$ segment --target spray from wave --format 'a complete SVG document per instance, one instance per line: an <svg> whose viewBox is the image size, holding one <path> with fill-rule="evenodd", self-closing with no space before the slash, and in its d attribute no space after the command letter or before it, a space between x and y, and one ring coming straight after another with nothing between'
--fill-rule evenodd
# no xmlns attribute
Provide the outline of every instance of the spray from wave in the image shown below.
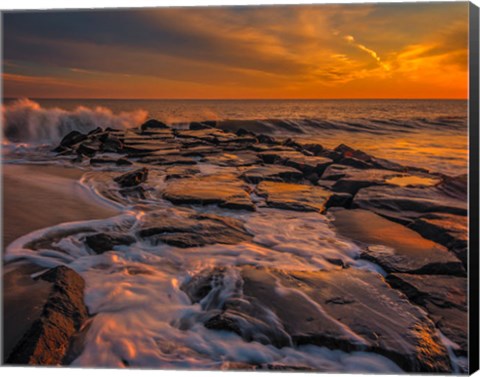
<svg viewBox="0 0 480 377"><path fill-rule="evenodd" d="M68 111L58 108L42 108L38 103L28 99L20 99L12 103L2 107L3 135L9 142L19 143L20 142L37 144L42 143L53 144L59 142L65 135L74 130L84 133L90 132L98 127L105 128L110 127L120 129L134 128L146 120L148 113L143 110L138 110L131 112L121 112L115 115L110 109L103 107L88 108L81 106L72 111Z"/></svg>

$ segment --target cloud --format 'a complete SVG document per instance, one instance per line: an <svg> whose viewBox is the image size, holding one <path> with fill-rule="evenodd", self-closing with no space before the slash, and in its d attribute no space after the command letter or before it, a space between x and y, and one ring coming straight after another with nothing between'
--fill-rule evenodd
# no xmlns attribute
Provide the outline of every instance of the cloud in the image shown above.
<svg viewBox="0 0 480 377"><path fill-rule="evenodd" d="M62 82L75 84L92 83L91 94L128 92L127 83L134 83L130 94L149 93L164 97L189 97L188 93L216 97L227 95L252 97L258 95L312 96L316 97L328 95L334 86L346 96L355 81L371 79L378 83L379 91L389 92L389 86L406 75L418 78L422 70L435 68L437 74L445 73L438 65L444 63L455 78L467 72L463 61L467 46L463 34L466 29L468 7L463 4L432 4L425 5L363 4L351 5L177 8L127 10L32 12L10 13L4 14L4 56L8 62L3 69L9 74L55 78ZM412 93L421 81L412 82Z"/></svg>

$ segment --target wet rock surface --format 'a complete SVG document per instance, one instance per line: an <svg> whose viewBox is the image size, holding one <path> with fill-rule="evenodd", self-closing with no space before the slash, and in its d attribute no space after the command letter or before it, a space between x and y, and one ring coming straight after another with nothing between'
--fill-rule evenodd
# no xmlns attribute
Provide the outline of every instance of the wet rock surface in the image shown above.
<svg viewBox="0 0 480 377"><path fill-rule="evenodd" d="M244 241L248 241L252 238L245 230L242 222L236 219L209 214L185 213L175 213L162 211L150 214L144 221L138 234L141 238L147 239L151 242L156 243L160 242L177 247L182 248L198 247L210 244L236 244Z"/></svg>
<svg viewBox="0 0 480 377"><path fill-rule="evenodd" d="M321 212L325 209L325 205L329 198L331 193L320 187L298 184L275 182L263 181L256 187L256 194L265 198L267 205L274 208L302 211L317 211Z"/></svg>
<svg viewBox="0 0 480 377"><path fill-rule="evenodd" d="M205 311L205 325L208 329L234 332L248 341L255 341L280 347L304 344L313 344L346 351L359 350L373 350L394 360L408 372L449 372L451 368L447 351L436 334L433 322L414 305L410 304L398 291L389 287L380 275L366 271L346 269L324 272L281 271L250 267L242 267L239 271L228 298L220 299L219 292L227 280L231 282L232 277L225 268L204 271L182 286L193 302L198 302Z"/></svg>
<svg viewBox="0 0 480 377"><path fill-rule="evenodd" d="M214 175L216 176L195 177L187 179L173 179L168 181L167 186L163 192L163 197L175 204L197 204L201 205L216 204L224 208L250 210L254 210L254 206L252 202L245 186L241 181L238 181L236 176L228 175Z"/></svg>
<svg viewBox="0 0 480 377"><path fill-rule="evenodd" d="M334 224L341 234L360 243L364 248L363 257L376 263L388 272L403 272L453 275L464 275L465 271L460 260L443 246L421 237L419 234L404 226L386 219L371 212L357 209L353 210L335 209L332 213L334 217Z"/></svg>
<svg viewBox="0 0 480 377"><path fill-rule="evenodd" d="M402 274L395 273L390 275L386 278L390 285L404 292L411 301L425 308L430 316L442 333L455 343L454 352L459 355L466 356L468 351L468 320L467 297L467 282L466 278L450 276L433 275L420 275Z"/></svg>
<svg viewBox="0 0 480 377"><path fill-rule="evenodd" d="M442 183L438 185L430 187L397 187L393 186L385 187L370 187L362 189L358 192L354 199L354 205L360 208L367 209L399 222L408 223L417 218L429 213L438 213L467 216L467 201L458 196L458 191L451 195L446 194L447 187L450 192L450 187Z"/></svg>
<svg viewBox="0 0 480 377"><path fill-rule="evenodd" d="M74 335L79 332L88 317L88 313L83 300L84 279L69 267L60 266L49 270L37 278L51 284L42 309L41 313L14 348L6 360L6 364L53 365L59 365L64 363L64 359L68 353L71 341Z"/></svg>
<svg viewBox="0 0 480 377"><path fill-rule="evenodd" d="M243 172L241 176L246 182L255 184L265 180L269 181L292 182L298 181L303 178L303 174L298 170L294 168L284 166L270 165L265 166L255 167Z"/></svg>

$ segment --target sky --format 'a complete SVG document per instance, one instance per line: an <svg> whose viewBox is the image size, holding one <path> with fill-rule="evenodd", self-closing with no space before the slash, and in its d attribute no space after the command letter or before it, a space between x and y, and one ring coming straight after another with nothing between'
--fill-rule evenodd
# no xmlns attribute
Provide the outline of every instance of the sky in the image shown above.
<svg viewBox="0 0 480 377"><path fill-rule="evenodd" d="M8 12L3 14L3 79L4 97L55 98L146 98L210 99L323 98L468 98L468 2L441 3L345 4L245 7L161 8L127 10Z"/></svg>

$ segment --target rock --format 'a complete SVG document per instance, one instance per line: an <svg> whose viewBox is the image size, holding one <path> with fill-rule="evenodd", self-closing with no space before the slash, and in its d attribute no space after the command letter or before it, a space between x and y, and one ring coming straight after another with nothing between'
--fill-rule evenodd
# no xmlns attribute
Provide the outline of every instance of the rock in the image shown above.
<svg viewBox="0 0 480 377"><path fill-rule="evenodd" d="M292 148L296 150L301 151L303 148L303 146L294 140L290 138L288 138L282 142L282 145L284 145Z"/></svg>
<svg viewBox="0 0 480 377"><path fill-rule="evenodd" d="M296 151L274 151L270 152L259 153L259 155L266 164L281 164L292 167L303 172L304 174L308 175L314 173L321 175L327 166L331 164L332 160L324 157L312 156L308 156Z"/></svg>
<svg viewBox="0 0 480 377"><path fill-rule="evenodd" d="M467 267L468 231L467 217L455 215L436 213L432 213L416 219L409 227L413 229L424 237L439 243L445 246L456 254L463 263L465 268Z"/></svg>
<svg viewBox="0 0 480 377"><path fill-rule="evenodd" d="M105 140L104 140L102 145L101 146L101 150L102 152L113 153L118 153L122 152L123 148L123 143L117 138L113 137L109 137Z"/></svg>
<svg viewBox="0 0 480 377"><path fill-rule="evenodd" d="M256 137L259 143L267 144L270 145L277 144L277 142L274 137L268 135L262 134L260 134L256 136Z"/></svg>
<svg viewBox="0 0 480 377"><path fill-rule="evenodd" d="M302 149L310 152L315 156L321 156L324 151L323 145L310 143L311 144L302 144Z"/></svg>
<svg viewBox="0 0 480 377"><path fill-rule="evenodd" d="M329 198L325 204L325 208L327 209L333 207L337 207L350 208L352 201L353 197L351 194L347 193L333 193Z"/></svg>
<svg viewBox="0 0 480 377"><path fill-rule="evenodd" d="M378 353L391 359L407 372L451 372L451 367L447 351L436 333L432 321L418 308L407 301L402 294L388 286L380 275L365 270L343 269L328 271L285 271L244 266L236 270L224 267L203 271L182 285L181 289L189 295L193 303L199 302L204 312L205 324L210 329L235 332L248 341L255 341L281 348L285 346L310 344L349 352L358 350Z"/></svg>
<svg viewBox="0 0 480 377"><path fill-rule="evenodd" d="M132 162L125 158L121 158L117 160L116 161L116 165L119 166L123 166L132 165Z"/></svg>
<svg viewBox="0 0 480 377"><path fill-rule="evenodd" d="M197 168L183 165L177 166L173 165L175 166L169 167L166 171L167 175L165 176L165 180L175 179L182 178L190 178L195 175L200 174L200 170Z"/></svg>
<svg viewBox="0 0 480 377"><path fill-rule="evenodd" d="M252 238L245 230L241 221L231 218L212 215L202 215L194 213L181 212L177 211L158 211L160 212L151 213L144 219L142 224L138 233L140 237L148 239L152 242L156 243L161 242L177 247L184 248L203 246L209 244L236 244L244 241L248 241Z"/></svg>
<svg viewBox="0 0 480 377"><path fill-rule="evenodd" d="M266 166L262 166L254 167L243 172L241 176L246 182L256 184L264 180L273 181L287 182L298 181L303 178L303 173L293 168L280 165L268 165Z"/></svg>
<svg viewBox="0 0 480 377"><path fill-rule="evenodd" d="M248 151L243 152L225 153L217 154L213 154L206 157L202 159L202 162L210 163L221 166L229 166L233 167L248 166L256 165L262 162L255 153Z"/></svg>
<svg viewBox="0 0 480 377"><path fill-rule="evenodd" d="M334 149L334 152L338 153L340 156L336 162L342 164L362 169L367 168L373 168L391 170L403 172L408 170L408 168L396 163L383 159L377 158L366 153L360 150L356 150L344 144L342 144Z"/></svg>
<svg viewBox="0 0 480 377"><path fill-rule="evenodd" d="M441 184L436 186L420 187L406 187L392 186L370 187L359 190L353 201L354 206L372 211L390 219L397 221L403 224L409 224L412 220L424 216L429 213L440 213L467 216L467 200L464 200L446 195Z"/></svg>
<svg viewBox="0 0 480 377"><path fill-rule="evenodd" d="M40 275L38 279L51 283L51 287L39 318L35 320L29 329L12 351L6 362L7 364L26 365L61 365L67 355L72 338L81 328L88 317L88 313L83 300L84 282L81 276L71 269L64 266L60 266L51 269Z"/></svg>
<svg viewBox="0 0 480 377"><path fill-rule="evenodd" d="M242 128L241 128L236 131L235 132L236 135L240 137L245 136L254 136L256 135L252 132L246 130Z"/></svg>
<svg viewBox="0 0 480 377"><path fill-rule="evenodd" d="M275 182L263 181L257 186L256 191L257 195L265 197L267 205L271 207L290 210L305 211L317 211L321 212L325 209L325 205L331 194L330 192L320 187L307 185Z"/></svg>
<svg viewBox="0 0 480 377"><path fill-rule="evenodd" d="M122 152L126 153L129 157L141 157L150 155L163 149L162 148L162 147L156 143L154 144L146 143L144 144L125 144L122 149Z"/></svg>
<svg viewBox="0 0 480 377"><path fill-rule="evenodd" d="M213 127L204 123L196 122L191 122L189 126L189 129L192 130L200 130L209 129L213 128Z"/></svg>
<svg viewBox="0 0 480 377"><path fill-rule="evenodd" d="M118 183L121 187L129 187L136 186L146 181L148 177L148 169L146 168L142 168L140 169L126 173L120 176L114 178L114 181Z"/></svg>
<svg viewBox="0 0 480 377"><path fill-rule="evenodd" d="M88 157L93 157L98 151L99 150L92 145L91 145L84 143L83 143L79 145L77 149L77 153Z"/></svg>
<svg viewBox="0 0 480 377"><path fill-rule="evenodd" d="M450 252L443 246L421 237L419 234L404 226L386 219L371 212L358 209L352 210L332 209L328 211L334 215L334 225L341 234L365 247L362 257L376 263L388 272L405 272L421 274L465 275L465 271L461 263L455 255Z"/></svg>
<svg viewBox="0 0 480 377"><path fill-rule="evenodd" d="M174 166L183 165L194 165L198 163L194 158L188 157L183 156L178 154L173 153L171 154L166 154L162 156L157 155L145 157L141 158L138 162L152 165L176 165Z"/></svg>
<svg viewBox="0 0 480 377"><path fill-rule="evenodd" d="M65 136L63 138L60 143L60 146L65 147L72 147L72 146L81 142L87 139L87 136L79 132L74 130L69 133Z"/></svg>
<svg viewBox="0 0 480 377"><path fill-rule="evenodd" d="M90 164L93 165L98 165L111 164L115 164L117 160L116 159L108 158L91 158L90 160Z"/></svg>
<svg viewBox="0 0 480 377"><path fill-rule="evenodd" d="M398 172L376 169L368 169L364 170L358 169L352 167L334 164L326 168L322 176L322 181L327 180L332 180L337 181L331 185L331 189L336 192L346 192L355 195L359 189L375 185L382 185L386 184L386 179L399 175Z"/></svg>
<svg viewBox="0 0 480 377"><path fill-rule="evenodd" d="M216 175L197 177L182 179L173 179L168 181L163 193L163 197L175 204L196 204L203 205L216 204L224 208L249 210L253 211L255 208L247 192L244 183L238 180L236 176L227 174L223 175Z"/></svg>
<svg viewBox="0 0 480 377"><path fill-rule="evenodd" d="M406 294L410 301L422 306L426 309L432 319L442 332L445 335L452 341L456 343L458 347L454 347L454 351L458 355L466 356L468 352L468 319L467 288L468 284L466 278L440 275L414 275L408 274L396 273L387 276L387 280L390 285Z"/></svg>
<svg viewBox="0 0 480 377"><path fill-rule="evenodd" d="M99 233L85 237L85 242L89 248L93 250L97 254L101 254L107 251L111 251L116 246L126 245L130 245L136 242L135 238L127 235L118 234L110 233L112 234L102 233Z"/></svg>
<svg viewBox="0 0 480 377"><path fill-rule="evenodd" d="M97 128L91 131L86 135L90 136L97 135L103 132L103 129L101 127L97 127Z"/></svg>
<svg viewBox="0 0 480 377"><path fill-rule="evenodd" d="M145 131L149 129L167 129L171 128L164 123L154 119L149 119L151 120L148 120L140 126L141 131Z"/></svg>

